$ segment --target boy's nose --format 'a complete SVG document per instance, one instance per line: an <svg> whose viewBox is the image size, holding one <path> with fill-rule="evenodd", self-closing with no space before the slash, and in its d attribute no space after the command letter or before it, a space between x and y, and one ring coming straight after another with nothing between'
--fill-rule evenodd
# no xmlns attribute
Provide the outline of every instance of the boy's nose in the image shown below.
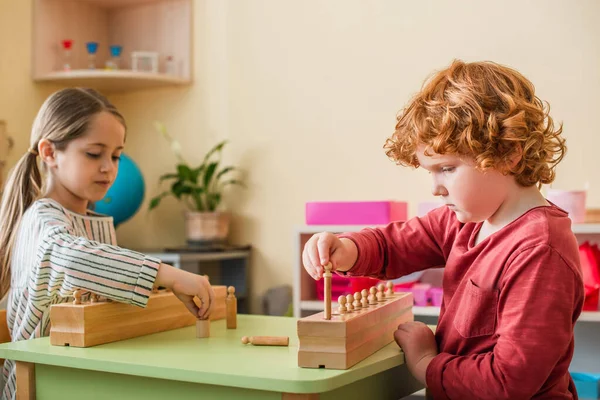
<svg viewBox="0 0 600 400"><path fill-rule="evenodd" d="M444 186L434 182L432 189L432 192L433 196L446 196L449 194L448 193Z"/></svg>

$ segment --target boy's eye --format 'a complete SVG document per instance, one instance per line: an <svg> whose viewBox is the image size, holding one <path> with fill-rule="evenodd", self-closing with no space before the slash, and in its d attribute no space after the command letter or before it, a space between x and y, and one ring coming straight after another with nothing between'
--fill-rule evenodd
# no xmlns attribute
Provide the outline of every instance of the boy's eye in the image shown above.
<svg viewBox="0 0 600 400"><path fill-rule="evenodd" d="M455 169L455 167L443 167L442 170L442 172L453 172Z"/></svg>

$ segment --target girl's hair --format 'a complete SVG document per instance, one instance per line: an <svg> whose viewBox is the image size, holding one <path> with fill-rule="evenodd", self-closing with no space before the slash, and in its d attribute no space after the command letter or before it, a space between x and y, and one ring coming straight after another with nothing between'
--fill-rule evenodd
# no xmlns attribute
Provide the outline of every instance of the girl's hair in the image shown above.
<svg viewBox="0 0 600 400"><path fill-rule="evenodd" d="M39 140L48 139L58 151L64 150L71 141L86 134L91 118L101 112L110 112L126 127L124 119L114 106L103 96L93 89L75 88L67 88L54 93L44 102L37 115L33 124L30 141L30 150L24 154L11 171L6 182L0 208L0 299L9 291L11 276L10 266L12 249L14 244L21 219L26 209L42 195L42 177L36 159Z"/></svg>
<svg viewBox="0 0 600 400"><path fill-rule="evenodd" d="M474 158L478 169L497 168L506 174L512 174L520 186L531 186L551 183L555 177L555 168L566 152L565 139L561 137L562 124L555 130L553 120L549 115L549 105L536 97L533 84L516 70L491 62L466 63L456 59L448 68L435 74L424 84L422 89L398 116L394 134L384 144L387 156L401 165L419 167L416 153L418 145L425 145L426 153L453 154ZM514 167L510 164L516 157L519 161Z"/></svg>

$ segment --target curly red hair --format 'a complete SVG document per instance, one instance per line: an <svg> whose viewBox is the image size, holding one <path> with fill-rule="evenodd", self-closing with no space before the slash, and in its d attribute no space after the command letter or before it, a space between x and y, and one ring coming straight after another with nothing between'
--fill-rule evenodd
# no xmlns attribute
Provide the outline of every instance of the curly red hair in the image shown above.
<svg viewBox="0 0 600 400"><path fill-rule="evenodd" d="M515 176L516 181L524 187L551 183L555 177L555 168L566 153L565 139L561 137L562 124L555 130L553 121L549 114L549 105L536 97L533 84L520 73L510 68L491 62L466 63L456 59L448 68L433 75L424 85L422 89L398 115L395 131L384 145L387 156L401 165L419 167L415 152L420 144L427 148L426 154L455 154L474 158L477 167L483 170L494 168ZM515 156L519 160L514 164Z"/></svg>

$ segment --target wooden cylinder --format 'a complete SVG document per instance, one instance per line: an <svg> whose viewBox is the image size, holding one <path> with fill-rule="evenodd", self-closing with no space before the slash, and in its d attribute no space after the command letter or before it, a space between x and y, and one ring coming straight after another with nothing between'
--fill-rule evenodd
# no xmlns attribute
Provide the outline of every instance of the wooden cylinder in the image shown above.
<svg viewBox="0 0 600 400"><path fill-rule="evenodd" d="M226 325L227 329L237 329L237 299L235 296L235 289L232 285L227 288L228 294L226 300Z"/></svg>
<svg viewBox="0 0 600 400"><path fill-rule="evenodd" d="M199 338L206 338L210 337L210 319L198 319L196 322L196 337Z"/></svg>
<svg viewBox="0 0 600 400"><path fill-rule="evenodd" d="M332 301L331 296L331 288L332 272L331 274L332 265L333 264L329 263L323 267L326 269L323 275L324 279L324 319L331 320L331 309L332 311L331 304Z"/></svg>
<svg viewBox="0 0 600 400"><path fill-rule="evenodd" d="M241 342L245 344L250 343L254 345L263 346L289 346L289 337L285 336L254 336L250 337L243 337Z"/></svg>

